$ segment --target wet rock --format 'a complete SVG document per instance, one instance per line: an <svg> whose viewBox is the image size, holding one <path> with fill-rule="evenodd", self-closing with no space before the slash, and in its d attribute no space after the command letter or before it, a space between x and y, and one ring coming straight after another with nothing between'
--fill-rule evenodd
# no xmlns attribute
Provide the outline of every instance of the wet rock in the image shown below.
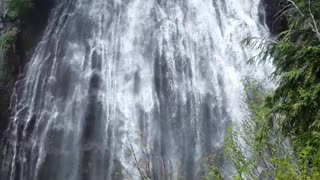
<svg viewBox="0 0 320 180"><path fill-rule="evenodd" d="M265 10L265 21L270 30L271 33L273 34L277 34L283 31L287 28L287 20L283 17L280 15L282 14L281 11L283 11L287 4L287 1L285 0L261 0L261 3Z"/></svg>
<svg viewBox="0 0 320 180"><path fill-rule="evenodd" d="M35 44L38 42L46 24L50 13L50 11L54 4L55 0L33 0L33 8L31 12L26 16L21 19L15 19L15 20L8 18L7 13L7 0L0 0L0 40L6 32L10 32L17 31L14 44L11 44L13 48L6 52L0 51L0 140L3 139L3 134L8 125L9 120L10 116L10 111L9 107L14 85L19 76L23 71L24 65L28 62L29 57L27 52L31 52ZM0 152L2 147L0 142ZM1 162L1 156L0 159Z"/></svg>

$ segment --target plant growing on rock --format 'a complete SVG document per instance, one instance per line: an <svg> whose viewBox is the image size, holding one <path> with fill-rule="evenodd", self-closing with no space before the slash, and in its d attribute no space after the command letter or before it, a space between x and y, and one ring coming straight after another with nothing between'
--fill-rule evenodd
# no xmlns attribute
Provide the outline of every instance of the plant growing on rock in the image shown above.
<svg viewBox="0 0 320 180"><path fill-rule="evenodd" d="M33 5L32 0L9 0L8 3L8 16L13 19L20 18L21 18L29 12Z"/></svg>
<svg viewBox="0 0 320 180"><path fill-rule="evenodd" d="M6 54L9 50L13 50L14 51L15 47L14 49L15 40L16 42L16 37L18 33L18 29L16 28L15 28L10 31L8 31L1 35L0 42L0 49L2 56L5 56Z"/></svg>

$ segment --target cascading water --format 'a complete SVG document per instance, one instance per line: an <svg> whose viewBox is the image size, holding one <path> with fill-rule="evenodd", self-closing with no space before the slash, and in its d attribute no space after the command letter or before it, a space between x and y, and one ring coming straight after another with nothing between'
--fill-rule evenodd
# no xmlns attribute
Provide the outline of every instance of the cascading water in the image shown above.
<svg viewBox="0 0 320 180"><path fill-rule="evenodd" d="M267 67L254 68L246 63L255 52L242 46L240 41L249 36L268 37L267 29L260 24L258 16L258 1L254 0L66 0L59 0L56 4L43 37L35 50L24 77L17 84L12 100L13 114L8 132L8 138L4 153L5 157L1 169L1 179L12 180L69 180L148 179L201 179L203 162L205 158L218 152L222 145L227 125L232 121L240 121L244 117L242 94L243 90L242 79L247 76L264 77ZM220 162L222 168L226 163Z"/></svg>

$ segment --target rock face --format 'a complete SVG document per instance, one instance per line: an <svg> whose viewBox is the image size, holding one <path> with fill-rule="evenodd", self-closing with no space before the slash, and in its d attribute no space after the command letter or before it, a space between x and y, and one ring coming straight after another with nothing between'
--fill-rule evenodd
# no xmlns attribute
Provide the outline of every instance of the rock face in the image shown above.
<svg viewBox="0 0 320 180"><path fill-rule="evenodd" d="M0 52L0 138L3 131L7 124L9 115L9 106L10 98L13 87L14 75L13 77L11 69L12 70L9 66L9 62L13 62L13 59L17 59L14 57L10 57L12 56L8 54L4 54L1 50ZM0 34L2 39L4 33L9 31L14 27L13 23L9 22L5 17L6 11L6 1L4 0L0 0Z"/></svg>
<svg viewBox="0 0 320 180"><path fill-rule="evenodd" d="M261 0L261 3L265 10L265 19L266 23L270 30L272 34L277 34L281 32L286 29L287 25L287 22L285 18L284 17L280 17L281 13L280 11L283 11L287 3L287 0Z"/></svg>
<svg viewBox="0 0 320 180"><path fill-rule="evenodd" d="M0 79L0 107L1 111L0 112L0 127L1 135L7 125L9 114L9 108L10 96L12 91L11 90L13 87L13 79L8 72L1 72ZM3 68L0 70L3 71ZM3 66L2 64L1 66Z"/></svg>
<svg viewBox="0 0 320 180"><path fill-rule="evenodd" d="M0 0L0 33L1 39L5 33L11 31L16 28L17 31L15 41L11 46L15 47L4 54L0 49L0 139L2 139L3 134L8 124L10 116L10 101L15 83L19 75L23 73L24 66L27 62L34 46L38 42L41 35L49 17L50 11L54 4L54 0L33 0L33 8L28 15L20 19L13 20L8 18L6 14L7 12L6 0ZM1 146L0 149L1 152Z"/></svg>

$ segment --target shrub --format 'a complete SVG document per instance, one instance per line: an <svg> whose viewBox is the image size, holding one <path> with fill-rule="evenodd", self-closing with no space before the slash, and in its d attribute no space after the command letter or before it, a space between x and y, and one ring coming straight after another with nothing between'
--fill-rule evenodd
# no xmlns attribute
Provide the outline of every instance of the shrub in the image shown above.
<svg viewBox="0 0 320 180"><path fill-rule="evenodd" d="M17 18L21 18L27 14L29 12L33 5L32 0L9 0L8 3L8 15L9 17L14 19Z"/></svg>
<svg viewBox="0 0 320 180"><path fill-rule="evenodd" d="M6 52L13 48L16 38L17 33L18 33L17 29L13 29L13 30L5 32L1 37L0 42L0 50L4 56L6 53Z"/></svg>

